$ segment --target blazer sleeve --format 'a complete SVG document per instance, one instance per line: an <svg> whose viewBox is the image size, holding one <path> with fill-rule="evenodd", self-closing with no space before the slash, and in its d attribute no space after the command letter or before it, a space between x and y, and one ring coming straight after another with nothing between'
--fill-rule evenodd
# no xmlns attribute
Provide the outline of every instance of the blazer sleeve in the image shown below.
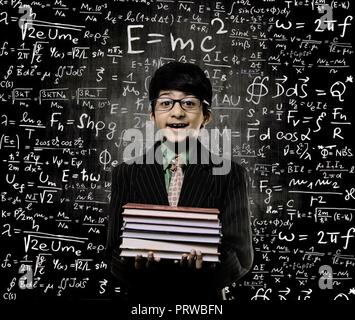
<svg viewBox="0 0 355 320"><path fill-rule="evenodd" d="M119 243L120 228L122 223L122 206L127 202L127 190L129 186L127 180L127 167L128 167L125 163L121 163L120 165L113 169L112 175L111 194L108 217L107 238L105 252L105 259L109 262L111 262L113 250L118 247Z"/></svg>
<svg viewBox="0 0 355 320"><path fill-rule="evenodd" d="M218 286L222 288L238 280L242 277L251 269L253 261L252 233L251 228L249 201L249 187L247 173L243 167L236 163L232 162L230 175L223 208L221 213L222 231L223 234L221 244L221 262L218 279Z"/></svg>

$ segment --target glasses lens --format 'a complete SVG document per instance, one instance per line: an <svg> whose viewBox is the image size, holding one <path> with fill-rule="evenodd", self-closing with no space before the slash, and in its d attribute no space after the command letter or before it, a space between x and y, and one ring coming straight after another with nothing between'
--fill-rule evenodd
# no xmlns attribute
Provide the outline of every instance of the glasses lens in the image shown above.
<svg viewBox="0 0 355 320"><path fill-rule="evenodd" d="M200 106L200 100L198 98L190 97L189 98L185 98L181 100L181 104L184 109L191 110L197 110Z"/></svg>
<svg viewBox="0 0 355 320"><path fill-rule="evenodd" d="M168 110L172 107L173 103L173 100L168 98L160 98L156 99L156 104L155 108L158 110Z"/></svg>
<svg viewBox="0 0 355 320"><path fill-rule="evenodd" d="M171 110L175 102L181 103L180 104L180 105L185 111L192 112L198 111L201 104L201 100L195 97L189 97L179 100L175 100L168 98L159 98L155 100L155 109L158 111L167 111Z"/></svg>

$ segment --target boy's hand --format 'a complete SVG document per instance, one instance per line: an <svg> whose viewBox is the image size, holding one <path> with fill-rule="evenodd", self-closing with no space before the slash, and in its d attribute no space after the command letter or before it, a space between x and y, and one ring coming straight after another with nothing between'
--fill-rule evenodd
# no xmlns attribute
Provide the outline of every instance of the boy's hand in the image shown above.
<svg viewBox="0 0 355 320"><path fill-rule="evenodd" d="M134 266L136 270L149 269L153 269L160 260L160 258L158 257L154 257L154 252L150 251L149 253L148 251L147 259L145 259L141 256L143 255L138 255L135 257L135 261Z"/></svg>
<svg viewBox="0 0 355 320"><path fill-rule="evenodd" d="M201 251L192 249L189 254L183 254L180 261L180 266L184 268L202 269L203 265L203 257ZM150 251L145 259L142 255L136 255L134 263L134 268L137 270L151 270L155 268L160 261L160 257L155 257L154 252ZM216 264L216 263L206 266L211 269L215 268ZM125 261L125 258L121 257L121 261ZM176 263L179 263L179 260L175 260Z"/></svg>
<svg viewBox="0 0 355 320"><path fill-rule="evenodd" d="M183 254L181 259L180 261L180 265L183 267L199 269L202 269L203 261L203 259L201 251L196 251L193 249L192 249L189 254Z"/></svg>

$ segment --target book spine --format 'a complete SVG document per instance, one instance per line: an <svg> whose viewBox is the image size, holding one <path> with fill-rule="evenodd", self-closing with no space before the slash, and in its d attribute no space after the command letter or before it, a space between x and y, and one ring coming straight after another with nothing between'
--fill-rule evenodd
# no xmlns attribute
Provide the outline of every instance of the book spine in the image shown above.
<svg viewBox="0 0 355 320"><path fill-rule="evenodd" d="M218 214L219 210L216 208L212 208L192 207L177 207L162 205L143 204L137 203L128 203L122 206L125 209L134 209L155 210L169 211L190 212L203 213L210 214Z"/></svg>

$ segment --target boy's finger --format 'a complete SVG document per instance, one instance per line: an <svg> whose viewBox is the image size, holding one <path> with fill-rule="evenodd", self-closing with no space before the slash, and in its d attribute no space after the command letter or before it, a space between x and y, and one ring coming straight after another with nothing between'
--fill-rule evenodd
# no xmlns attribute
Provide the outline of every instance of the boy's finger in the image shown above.
<svg viewBox="0 0 355 320"><path fill-rule="evenodd" d="M140 269L142 268L142 259L143 261L142 255L138 255L135 257L135 261L134 265L135 269L139 270Z"/></svg>
<svg viewBox="0 0 355 320"><path fill-rule="evenodd" d="M146 266L146 268L151 268L153 266L154 260L154 254L151 250L149 253L148 251Z"/></svg>
<svg viewBox="0 0 355 320"><path fill-rule="evenodd" d="M188 256L187 254L183 254L180 261L180 265L183 267L186 267L187 266Z"/></svg>
<svg viewBox="0 0 355 320"><path fill-rule="evenodd" d="M196 253L196 269L201 269L202 267L203 261L203 257L201 251L198 250Z"/></svg>
<svg viewBox="0 0 355 320"><path fill-rule="evenodd" d="M188 265L189 267L193 267L195 266L196 252L195 250L191 250L189 255L188 258Z"/></svg>

